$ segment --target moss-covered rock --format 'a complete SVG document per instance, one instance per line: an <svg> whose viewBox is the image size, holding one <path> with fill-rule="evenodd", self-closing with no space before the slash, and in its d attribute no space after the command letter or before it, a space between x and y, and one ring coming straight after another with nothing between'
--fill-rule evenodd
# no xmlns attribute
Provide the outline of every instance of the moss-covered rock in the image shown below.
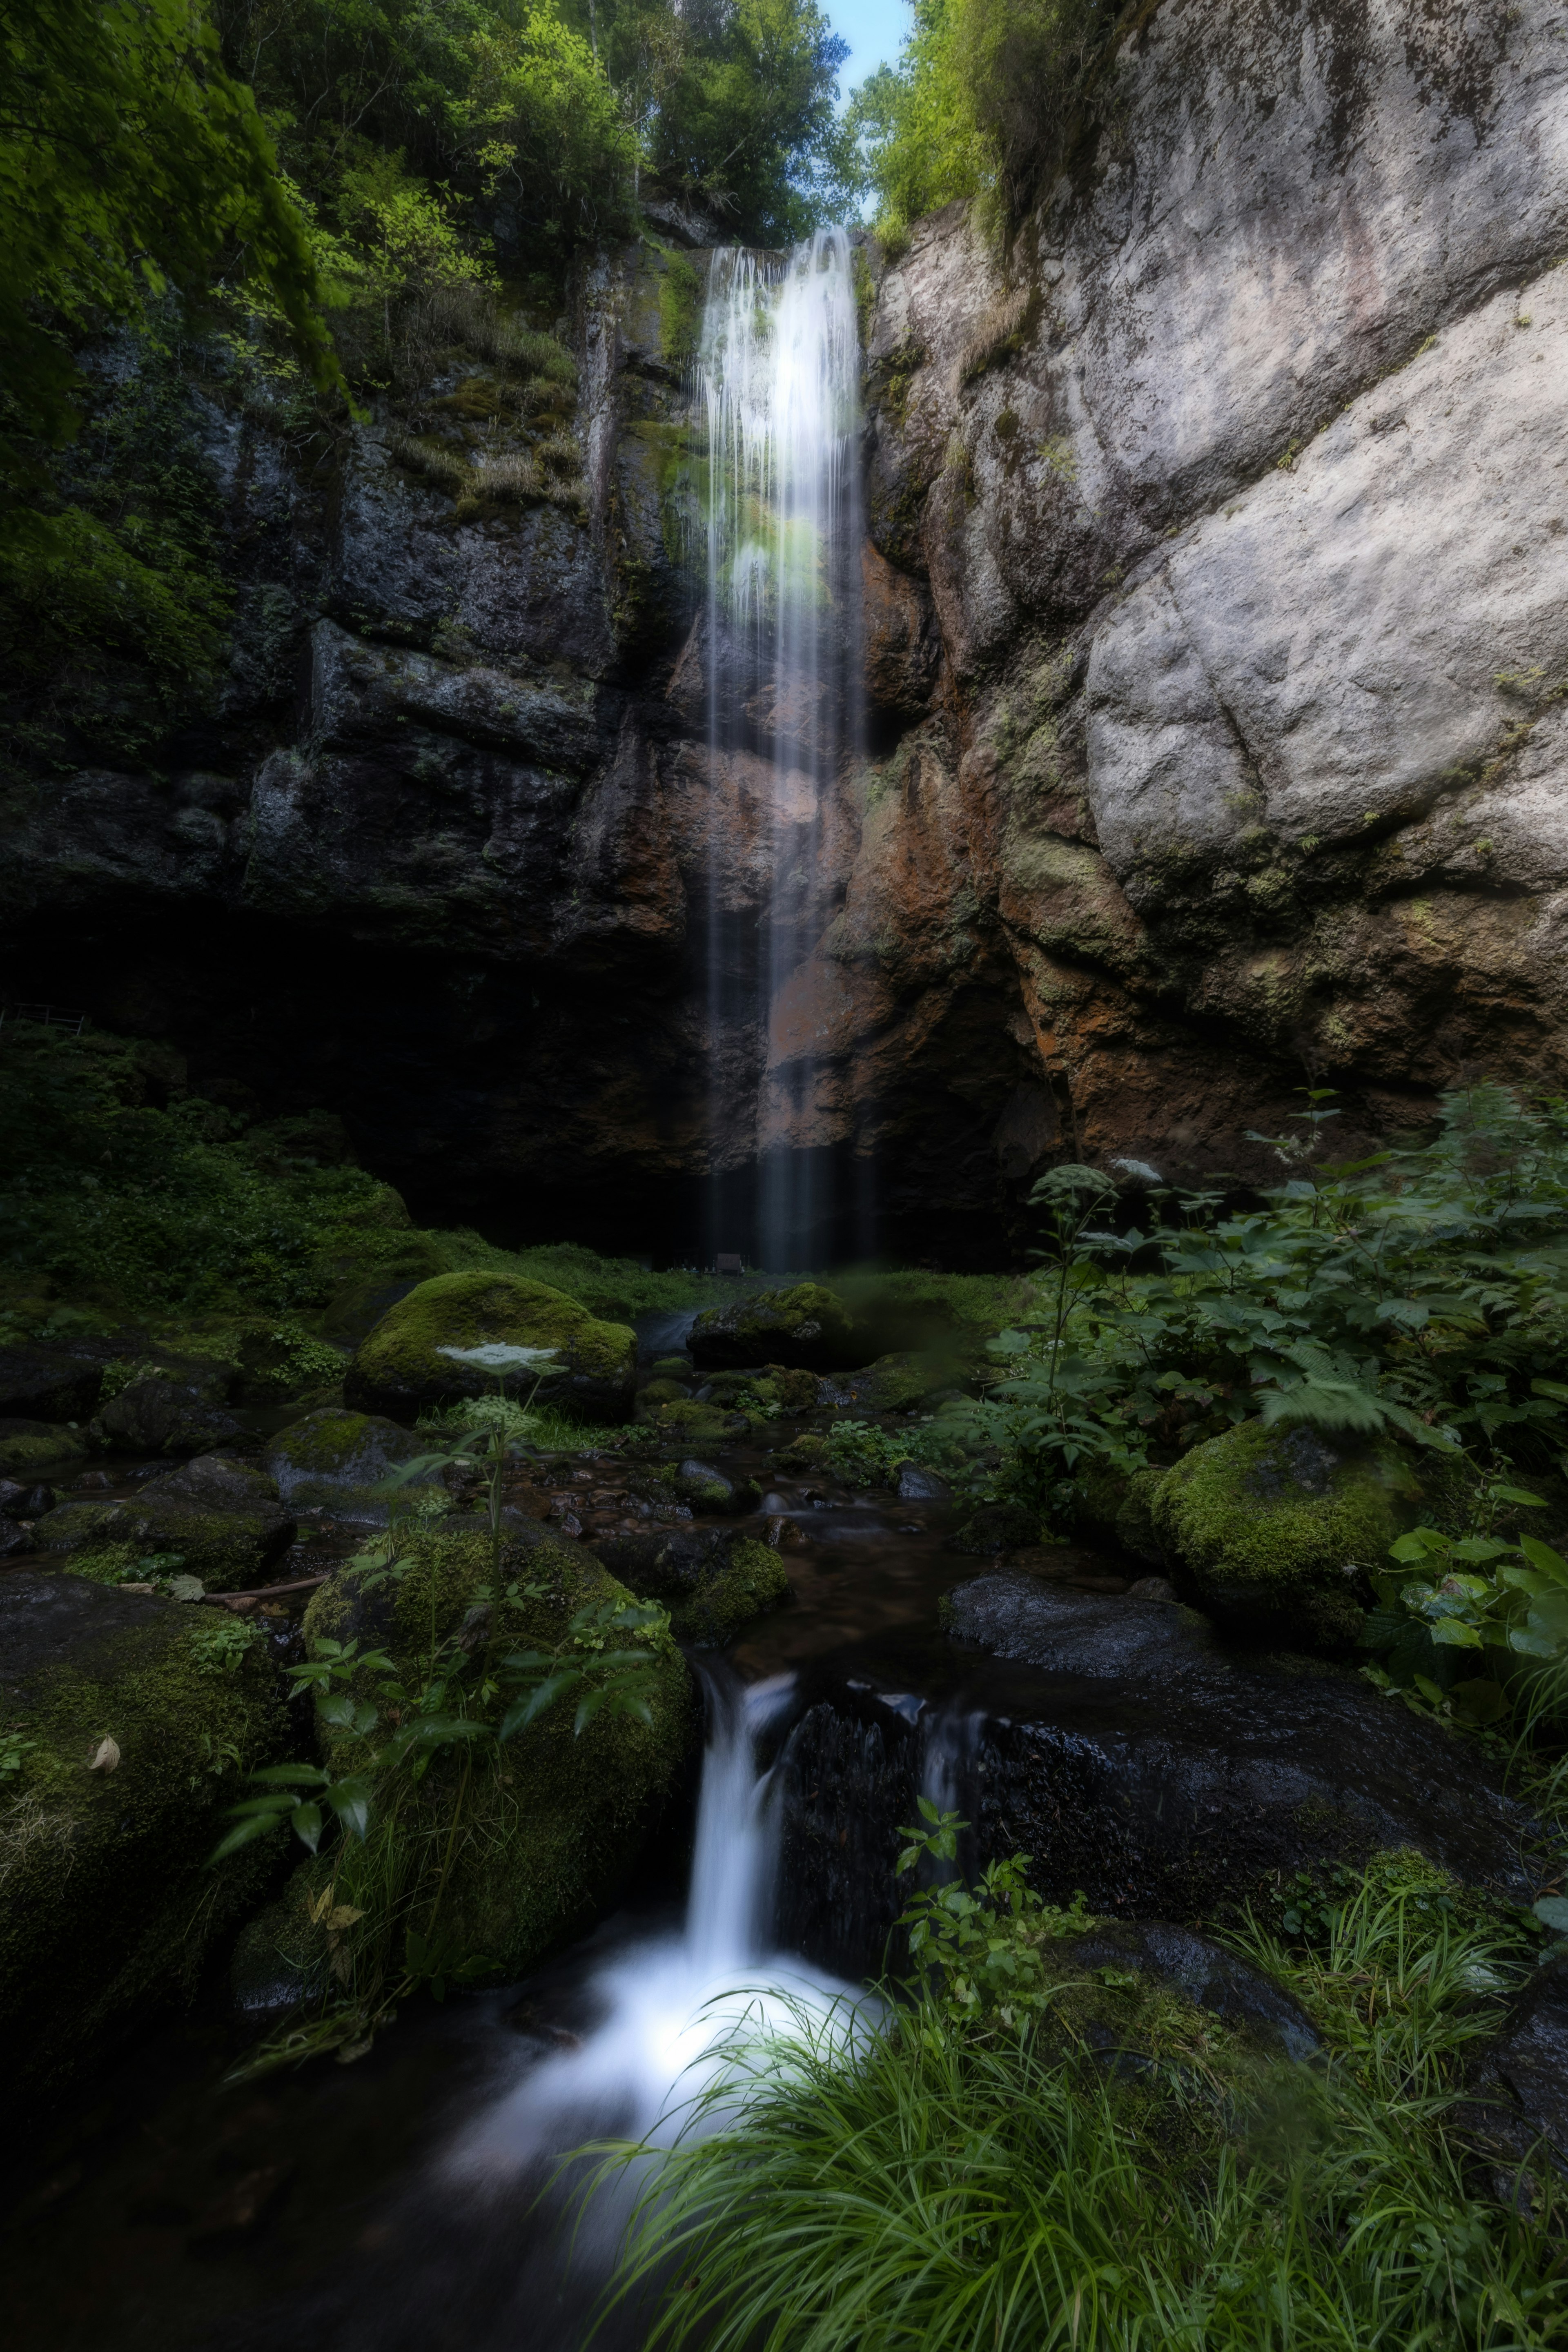
<svg viewBox="0 0 1568 2352"><path fill-rule="evenodd" d="M561 1938L584 1929L610 1899L681 1773L696 1724L689 1678L680 1655L666 1635L655 1656L650 1723L602 1710L577 1738L571 1704L552 1707L505 1746L439 1757L401 1804L399 1835L410 1840L455 1837L440 1906L440 1932L454 1955L482 1961L500 1978L518 1975ZM578 1611L624 1602L631 1597L591 1553L574 1545L508 1537L502 1546L499 1591L515 1588L516 1601L479 1598L492 1591L492 1549L483 1532L417 1530L399 1545L408 1564L399 1579L367 1587L361 1570L342 1570L314 1596L305 1620L307 1641L359 1639L384 1645L407 1678L417 1678L431 1641L462 1627L475 1677L494 1673L510 1651L556 1648ZM329 1757L341 1770L358 1765L363 1753L346 1735L326 1734Z"/></svg>
<svg viewBox="0 0 1568 2352"><path fill-rule="evenodd" d="M889 1412L911 1410L928 1398L951 1388L954 1375L952 1356L916 1351L903 1351L880 1357L852 1376L826 1385L824 1402L863 1412Z"/></svg>
<svg viewBox="0 0 1568 2352"><path fill-rule="evenodd" d="M197 1576L210 1591L235 1591L264 1580L268 1570L292 1543L297 1528L293 1514L282 1505L274 1481L256 1465L222 1455L205 1455L149 1483L132 1500L113 1506L89 1530L93 1545L132 1545L148 1555L177 1555L184 1571Z"/></svg>
<svg viewBox="0 0 1568 2352"><path fill-rule="evenodd" d="M88 1453L88 1439L78 1430L18 1417L0 1420L0 1471L10 1476L32 1478Z"/></svg>
<svg viewBox="0 0 1568 2352"><path fill-rule="evenodd" d="M483 1270L444 1275L420 1284L388 1310L354 1354L343 1387L349 1407L412 1423L420 1412L495 1391L495 1375L440 1352L497 1342L558 1351L539 1381L538 1401L586 1420L614 1423L628 1418L635 1388L636 1336L628 1326L600 1321L565 1294L527 1278ZM536 1369L505 1378L507 1391L526 1395L534 1388Z"/></svg>
<svg viewBox="0 0 1568 2352"><path fill-rule="evenodd" d="M243 1795L246 1774L279 1755L286 1722L266 1641L226 1613L112 1591L68 1573L20 1568L0 1579L0 1724L19 1741L19 1769L0 1783L0 2071L12 2087L29 2092L80 2066L109 2035L155 2007L192 1990L209 1943L258 1894L273 1858L253 1849L209 1870L226 1808Z"/></svg>
<svg viewBox="0 0 1568 2352"><path fill-rule="evenodd" d="M35 1522L34 1538L39 1549L53 1553L72 1553L95 1541L107 1540L99 1533L114 1507L110 1503L79 1501L59 1504Z"/></svg>
<svg viewBox="0 0 1568 2352"><path fill-rule="evenodd" d="M766 1544L723 1530L680 1529L606 1538L593 1548L605 1567L639 1598L658 1601L669 1612L672 1630L679 1639L704 1647L721 1646L752 1618L781 1604L790 1594L787 1574L778 1553Z"/></svg>
<svg viewBox="0 0 1568 2352"><path fill-rule="evenodd" d="M700 1402L690 1397L683 1397L646 1409L639 1402L638 1419L654 1431L681 1441L710 1439L728 1434L731 1416L716 1404Z"/></svg>
<svg viewBox="0 0 1568 2352"><path fill-rule="evenodd" d="M1363 1617L1358 1593L1367 1571L1384 1563L1389 1545L1419 1517L1451 1507L1451 1471L1438 1456L1419 1465L1392 1444L1359 1444L1303 1427L1274 1429L1254 1420L1198 1446L1166 1475L1152 1499L1153 1527L1181 1591L1224 1622L1333 1654L1353 1645Z"/></svg>
<svg viewBox="0 0 1568 2352"><path fill-rule="evenodd" d="M262 1466L275 1482L281 1499L296 1513L320 1508L349 1525L381 1528L389 1522L390 1496L375 1490L390 1473L429 1449L426 1442L385 1417L328 1407L310 1413L275 1435L262 1456ZM436 1475L409 1482L410 1488L440 1484Z"/></svg>
<svg viewBox="0 0 1568 2352"><path fill-rule="evenodd" d="M637 1400L638 1409L645 1416L662 1405L690 1401L691 1391L689 1384L670 1379L656 1379L647 1382L638 1392Z"/></svg>
<svg viewBox="0 0 1568 2352"><path fill-rule="evenodd" d="M804 1283L741 1298L697 1317L688 1344L696 1363L715 1369L768 1365L811 1370L854 1369L875 1352L842 1299L821 1284Z"/></svg>

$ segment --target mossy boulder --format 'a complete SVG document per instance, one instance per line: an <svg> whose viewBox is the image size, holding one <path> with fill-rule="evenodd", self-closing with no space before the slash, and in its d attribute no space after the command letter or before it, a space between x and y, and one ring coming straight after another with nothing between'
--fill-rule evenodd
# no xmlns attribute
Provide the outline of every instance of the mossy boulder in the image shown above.
<svg viewBox="0 0 1568 2352"><path fill-rule="evenodd" d="M376 1489L392 1472L429 1449L427 1443L386 1417L327 1407L311 1412L275 1435L262 1456L262 1466L275 1483L282 1501L295 1513L320 1509L348 1524L371 1528L387 1525L391 1507L389 1496ZM440 1486L435 1474L409 1483L409 1488Z"/></svg>
<svg viewBox="0 0 1568 2352"><path fill-rule="evenodd" d="M593 1547L600 1561L638 1598L658 1601L669 1612L672 1630L679 1639L704 1647L721 1646L754 1617L781 1604L790 1595L787 1574L777 1552L765 1543L725 1530L681 1529L609 1538Z"/></svg>
<svg viewBox="0 0 1568 2352"><path fill-rule="evenodd" d="M1359 1595L1368 1570L1384 1565L1390 1544L1422 1516L1441 1517L1455 1504L1453 1467L1436 1455L1420 1463L1391 1444L1356 1443L1304 1427L1270 1428L1259 1420L1248 1422L1195 1448L1162 1480L1152 1502L1152 1525L1180 1591L1223 1623L1333 1654L1353 1646L1363 1617Z"/></svg>
<svg viewBox="0 0 1568 2352"><path fill-rule="evenodd" d="M650 1722L603 1710L576 1737L571 1703L552 1706L504 1747L484 1746L438 1757L402 1801L400 1835L441 1843L457 1830L441 1906L441 1934L453 1955L484 1963L500 1979L518 1976L561 1939L585 1928L612 1898L682 1773L697 1723L689 1675L668 1634L655 1646ZM417 1676L432 1639L460 1630L473 1680L496 1674L508 1653L557 1647L579 1610L624 1603L632 1596L585 1548L546 1540L509 1536L503 1539L499 1584L493 1580L491 1546L483 1531L415 1530L399 1546L407 1564L400 1578L366 1587L363 1571L344 1568L314 1596L304 1621L307 1643L354 1638L386 1647L406 1679ZM342 1771L359 1767L363 1752L348 1735L323 1730L328 1758Z"/></svg>
<svg viewBox="0 0 1568 2352"><path fill-rule="evenodd" d="M879 1357L861 1370L843 1380L826 1384L824 1402L844 1408L876 1413L910 1411L927 1399L952 1387L954 1370L950 1357L916 1351L903 1351Z"/></svg>
<svg viewBox="0 0 1568 2352"><path fill-rule="evenodd" d="M637 1403L639 1412L647 1415L663 1405L690 1401L692 1393L689 1383L669 1379L656 1379L649 1381L638 1391Z"/></svg>
<svg viewBox="0 0 1568 2352"><path fill-rule="evenodd" d="M865 1363L875 1350L846 1305L832 1290L820 1284L804 1283L740 1298L698 1316L689 1339L689 1353L700 1367L717 1369L768 1365L819 1370L853 1369Z"/></svg>
<svg viewBox="0 0 1568 2352"><path fill-rule="evenodd" d="M798 1415L813 1411L819 1402L824 1384L819 1375L807 1370L769 1363L753 1371L720 1371L708 1376L699 1392L702 1399L730 1412L743 1412L757 1426L779 1415Z"/></svg>
<svg viewBox="0 0 1568 2352"><path fill-rule="evenodd" d="M213 1869L206 1864L250 1770L280 1756L287 1724L266 1640L226 1613L109 1591L87 1580L40 1568L9 1570L0 1581L0 1722L21 1739L20 1769L0 1783L0 2074L16 2094L30 2094L87 2063L108 2037L195 1987L211 1940L258 1896L274 1858L254 1848Z"/></svg>
<svg viewBox="0 0 1568 2352"><path fill-rule="evenodd" d="M636 1339L629 1326L600 1321L565 1294L527 1278L484 1270L444 1275L422 1283L390 1308L357 1349L344 1381L344 1400L349 1408L411 1423L421 1412L495 1391L495 1375L440 1351L497 1343L556 1349L555 1360L542 1367L537 1400L585 1421L614 1423L628 1419L635 1391ZM505 1376L508 1393L528 1395L541 1367Z"/></svg>
<svg viewBox="0 0 1568 2352"><path fill-rule="evenodd" d="M649 1428L675 1439L684 1441L713 1438L728 1434L732 1416L715 1404L700 1402L687 1395L648 1407L639 1400L638 1419Z"/></svg>
<svg viewBox="0 0 1568 2352"><path fill-rule="evenodd" d="M0 1471L10 1476L34 1478L89 1452L88 1440L81 1431L20 1417L0 1419Z"/></svg>
<svg viewBox="0 0 1568 2352"><path fill-rule="evenodd" d="M267 1572L294 1540L297 1520L281 1501L274 1480L254 1465L221 1455L206 1455L150 1482L132 1500L112 1506L89 1530L93 1547L132 1545L146 1555L175 1555L184 1572L199 1577L210 1591L236 1591L265 1580Z"/></svg>

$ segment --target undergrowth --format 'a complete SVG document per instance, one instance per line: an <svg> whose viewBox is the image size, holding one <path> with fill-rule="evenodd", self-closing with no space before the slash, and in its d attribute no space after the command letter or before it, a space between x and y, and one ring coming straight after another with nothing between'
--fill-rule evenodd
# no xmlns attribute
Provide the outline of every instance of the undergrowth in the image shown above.
<svg viewBox="0 0 1568 2352"><path fill-rule="evenodd" d="M1523 2193L1500 2198L1469 2150L1458 2083L1467 2049L1499 2022L1502 1993L1520 1977L1519 1940L1494 1918L1444 1908L1405 1856L1370 1870L1317 1941L1284 1943L1254 1927L1242 1948L1295 1997L1322 2039L1315 2055L1291 2063L1127 1972L1100 1968L1038 1977L1029 2001L961 1999L970 1948L927 1949L880 2031L847 2003L825 2021L797 2009L784 2032L736 2032L719 2076L690 2104L673 2147L645 2175L613 2294L658 2294L649 2346L703 2344L715 2352L1032 2352L1060 2346L1079 2352L1404 2352L1411 2347L1544 2352L1568 2327L1568 2279L1551 2178L1542 2167ZM969 1897L980 1940L1039 1951L1041 1928L1009 1907L1012 1883ZM1092 2045L1075 2022L1084 1999L1124 2029ZM602 2149L601 2181L649 2151Z"/></svg>

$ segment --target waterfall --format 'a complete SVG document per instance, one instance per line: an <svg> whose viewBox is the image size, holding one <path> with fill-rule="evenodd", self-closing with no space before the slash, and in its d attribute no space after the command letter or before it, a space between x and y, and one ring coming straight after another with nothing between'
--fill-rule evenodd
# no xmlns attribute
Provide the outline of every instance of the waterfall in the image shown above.
<svg viewBox="0 0 1568 2352"><path fill-rule="evenodd" d="M810 961L835 911L847 829L841 797L861 742L859 356L852 248L843 229L822 230L784 257L729 249L714 256L700 338L698 383L708 442L706 654L708 767L711 801L707 929L712 1248L735 1244L720 1228L732 1203L735 1173L755 1166L757 1194L746 1216L755 1255L772 1271L825 1263L837 1209L827 1171L845 1134L822 1100L823 993ZM757 1112L752 1132L741 1131L734 1110L751 1091L738 1087L718 1044L735 1031L753 1036ZM754 911L736 886L737 850L754 824L766 903Z"/></svg>
<svg viewBox="0 0 1568 2352"><path fill-rule="evenodd" d="M777 1843L769 1773L758 1769L757 1738L791 1701L795 1680L787 1675L744 1688L703 1672L710 1715L684 1932L625 1948L598 1973L592 1990L603 2020L579 2045L546 2058L462 2130L440 2161L443 2179L468 2191L501 2189L597 2134L668 2145L722 2063L713 2050L724 2036L790 2035L829 2019L853 1989L791 1956L768 1951ZM596 2200L595 2231L608 2250L623 2215Z"/></svg>

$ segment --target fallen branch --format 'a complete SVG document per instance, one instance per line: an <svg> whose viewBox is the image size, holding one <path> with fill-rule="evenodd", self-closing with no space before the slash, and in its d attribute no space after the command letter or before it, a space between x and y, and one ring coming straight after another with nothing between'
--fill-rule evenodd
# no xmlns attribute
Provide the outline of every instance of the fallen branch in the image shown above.
<svg viewBox="0 0 1568 2352"><path fill-rule="evenodd" d="M313 1590L324 1583L331 1571L326 1570L308 1577L250 1591L226 1593L206 1591L201 1596L204 1601L226 1607L239 1613L248 1613L261 1602L298 1592Z"/></svg>

